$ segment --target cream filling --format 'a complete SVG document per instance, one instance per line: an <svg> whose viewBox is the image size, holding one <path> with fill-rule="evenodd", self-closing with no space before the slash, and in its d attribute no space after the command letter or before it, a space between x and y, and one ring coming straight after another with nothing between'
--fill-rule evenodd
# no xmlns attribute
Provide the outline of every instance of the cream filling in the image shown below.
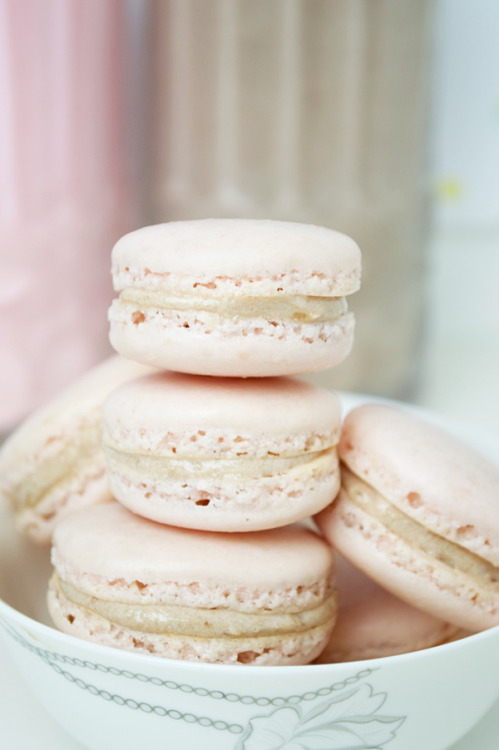
<svg viewBox="0 0 499 750"><path fill-rule="evenodd" d="M342 484L351 502L384 525L388 530L404 540L413 547L438 560L448 567L458 570L473 578L479 579L486 588L499 595L499 568L462 547L426 529L419 523L391 504L371 486L357 477L342 465Z"/></svg>
<svg viewBox="0 0 499 750"><path fill-rule="evenodd" d="M71 603L90 611L122 627L136 631L165 635L185 635L195 637L230 637L249 636L254 637L303 632L334 621L337 609L337 598L335 590L315 608L292 614L271 612L253 614L226 610L194 608L180 606L148 604L132 605L120 602L106 601L83 593L70 584L61 580L55 571L50 585L53 589L60 592Z"/></svg>
<svg viewBox="0 0 499 750"><path fill-rule="evenodd" d="M188 458L124 453L105 445L104 449L109 461L110 469L121 471L127 474L131 472L149 478L188 481L194 478L221 479L227 481L227 477L233 477L241 480L279 476L298 477L304 475L312 475L318 477L326 476L338 469L338 461L335 447L320 452L290 457L268 456L264 458L255 458L247 457L198 459Z"/></svg>
<svg viewBox="0 0 499 750"><path fill-rule="evenodd" d="M74 434L71 440L68 440L58 453L45 460L33 473L27 476L13 488L12 494L15 507L20 510L27 508L32 508L39 504L57 488L71 481L74 477L90 473L97 460L96 456L100 446L100 424L97 418L95 424L89 425Z"/></svg>
<svg viewBox="0 0 499 750"><path fill-rule="evenodd" d="M264 296L256 297L247 296L223 298L215 298L199 293L186 294L181 296L140 289L127 289L119 294L119 300L123 303L134 306L140 311L145 308L160 309L178 312L211 313L227 317L276 319L280 321L290 321L302 323L319 323L337 320L347 312L348 306L345 297L319 297L303 295Z"/></svg>

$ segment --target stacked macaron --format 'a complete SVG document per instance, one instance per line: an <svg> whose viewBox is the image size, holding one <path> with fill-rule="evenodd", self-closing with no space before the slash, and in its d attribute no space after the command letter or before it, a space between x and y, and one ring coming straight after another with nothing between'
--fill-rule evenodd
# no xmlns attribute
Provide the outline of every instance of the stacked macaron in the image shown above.
<svg viewBox="0 0 499 750"><path fill-rule="evenodd" d="M357 245L345 235L320 227L273 221L211 219L146 227L123 237L113 249L113 281L119 296L110 307L111 342L120 355L163 370L122 385L109 395L103 409L103 443L110 489L118 502L77 512L59 522L54 535L53 558L55 570L50 586L49 605L54 622L64 631L127 649L192 660L260 664L304 664L319 656L336 621L336 591L332 583L333 557L328 543L300 521L324 509L336 496L340 483L337 449L341 424L341 407L335 394L287 376L334 367L347 356L352 346L354 322L345 300L360 284L360 255Z"/></svg>

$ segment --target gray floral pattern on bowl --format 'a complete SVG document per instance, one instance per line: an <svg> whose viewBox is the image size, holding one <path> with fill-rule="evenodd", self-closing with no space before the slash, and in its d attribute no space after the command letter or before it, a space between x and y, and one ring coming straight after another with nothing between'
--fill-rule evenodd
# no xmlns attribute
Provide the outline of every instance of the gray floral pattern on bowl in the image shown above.
<svg viewBox="0 0 499 750"><path fill-rule="evenodd" d="M379 713L386 700L386 693L375 693L369 684L363 684L351 690L340 693L331 699L314 706L311 710L304 712L300 706L279 708L269 714L253 717L236 747L236 750L366 750L383 747L395 736L405 717L395 717Z"/></svg>
<svg viewBox="0 0 499 750"><path fill-rule="evenodd" d="M183 684L80 659L45 649L27 639L20 631L4 621L0 621L3 628L19 645L37 655L43 662L64 679L92 695L130 709L231 733L240 736L233 750L378 750L386 746L395 736L406 717L389 715L381 711L389 696L384 692L377 692L364 680L377 670L365 669L340 682L300 695L281 696L275 697L242 695ZM102 673L108 673L124 678L213 699L230 704L235 702L262 707L269 706L272 710L253 715L245 726L217 718L187 713L112 693L76 676L62 665L67 665ZM311 706L308 711L303 708L308 702Z"/></svg>

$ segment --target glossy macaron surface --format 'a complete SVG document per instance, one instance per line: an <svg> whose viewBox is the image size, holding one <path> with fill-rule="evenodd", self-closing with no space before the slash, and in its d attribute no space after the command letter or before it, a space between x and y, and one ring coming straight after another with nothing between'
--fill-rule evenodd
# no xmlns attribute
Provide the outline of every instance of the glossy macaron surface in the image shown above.
<svg viewBox="0 0 499 750"><path fill-rule="evenodd" d="M432 531L484 558L494 565L499 565L499 468L465 444L441 429L400 409L372 404L352 412L345 420L339 450L342 462L357 476L370 484L394 505Z"/></svg>
<svg viewBox="0 0 499 750"><path fill-rule="evenodd" d="M279 285L283 278L286 282L287 290L300 291L316 296L342 296L356 291L360 284L360 254L356 243L349 237L339 232L318 226L271 220L233 219L207 219L195 221L179 221L145 227L125 235L115 245L112 256L113 272L117 290L122 290L132 285L136 278L141 277L141 284L150 289L168 288L192 292L193 283L204 284L207 292L222 294L228 287L234 296L252 294L267 293L279 296L284 292ZM253 293L243 286L247 283ZM173 287L179 281L180 287Z"/></svg>

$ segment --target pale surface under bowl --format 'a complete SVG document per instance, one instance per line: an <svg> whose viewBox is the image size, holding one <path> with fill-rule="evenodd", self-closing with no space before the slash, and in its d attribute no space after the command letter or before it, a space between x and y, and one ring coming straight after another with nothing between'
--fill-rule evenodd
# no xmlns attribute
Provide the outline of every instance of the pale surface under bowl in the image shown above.
<svg viewBox="0 0 499 750"><path fill-rule="evenodd" d="M499 657L499 627L450 644L411 654L355 663L298 667L249 667L184 663L131 654L81 641L50 628L44 602L49 569L48 550L33 547L13 532L9 510L1 507L0 516L0 629L8 654L44 706L72 736L90 750L135 750L139 745L152 750L179 750L199 746L211 750L267 750L293 745L328 750L377 747L392 750L444 750L470 730L499 697L499 679L495 666ZM489 456L499 455L499 446L491 439L468 435L466 430L458 433ZM480 727L469 745L463 738L453 750L492 750L495 745L480 744ZM366 399L344 395L343 400L346 409ZM29 744L9 744L9 750L31 750ZM51 750L73 748L62 742L50 745ZM23 714L30 716L28 696ZM436 420L456 432L447 422ZM494 714L486 720L493 726ZM46 750L36 741L36 750Z"/></svg>

